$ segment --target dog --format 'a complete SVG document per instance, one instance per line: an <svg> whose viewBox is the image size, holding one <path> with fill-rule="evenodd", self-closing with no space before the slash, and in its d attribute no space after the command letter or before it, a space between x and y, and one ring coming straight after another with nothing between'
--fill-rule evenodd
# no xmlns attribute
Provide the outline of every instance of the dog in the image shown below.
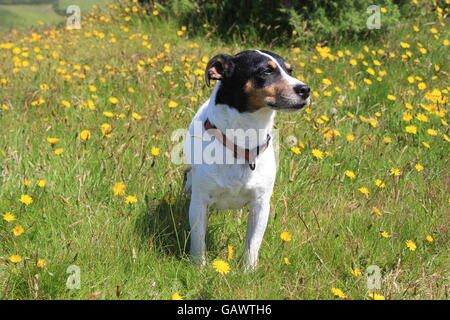
<svg viewBox="0 0 450 320"><path fill-rule="evenodd" d="M190 256L196 263L205 264L206 245L205 240L209 208L219 209L240 209L248 205L251 211L248 216L244 260L245 269L256 270L258 254L269 217L270 203L276 175L276 165L275 154L271 136L276 111L291 112L298 111L310 102L310 89L305 83L293 77L291 65L277 54L263 50L246 50L235 55L219 54L213 57L207 64L205 72L205 82L210 87L210 80L217 80L211 96L200 108L193 118L185 139L184 152L190 169L186 177L186 188L190 194L189 217L190 231Z"/></svg>

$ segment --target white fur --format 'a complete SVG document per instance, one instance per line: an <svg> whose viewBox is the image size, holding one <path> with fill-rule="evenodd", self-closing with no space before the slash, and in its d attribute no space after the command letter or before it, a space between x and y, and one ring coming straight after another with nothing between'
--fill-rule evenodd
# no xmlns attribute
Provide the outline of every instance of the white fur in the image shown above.
<svg viewBox="0 0 450 320"><path fill-rule="evenodd" d="M293 86L298 85L303 85L304 83L294 77L293 77L284 71L284 70L279 64L277 60L272 56L263 52L256 50L260 54L265 56L272 60L278 67L280 71L282 76L286 81L289 85Z"/></svg>
<svg viewBox="0 0 450 320"><path fill-rule="evenodd" d="M257 157L255 171L251 170L248 164L198 164L191 162L195 141L200 144L202 150L214 146L223 151L227 161L235 161L232 151L226 148L218 141L207 134L203 138L194 130L195 122L203 124L207 119L221 131L226 134L229 140L233 141L240 136L229 132L226 129L258 129L258 136L250 138L247 145L242 145L236 140L239 147L252 149L263 143L272 130L276 111L270 108L262 108L254 112L247 112L241 113L227 105L215 104L216 94L221 84L218 80L209 100L204 103L194 117L189 129L185 143L185 154L189 156L187 160L193 169L188 173L186 187L191 193L191 201L189 209L189 219L191 230L191 255L195 262L205 264L205 241L208 213L208 208L227 209L240 209L247 205L251 208L247 223L247 229L245 255L245 268L255 270L257 263L258 253L266 227L270 211L270 202L276 174L276 164L273 143L271 142L266 150ZM256 50L260 54L266 56L277 64L285 81L292 87L304 83L287 74L273 57L260 51Z"/></svg>
<svg viewBox="0 0 450 320"><path fill-rule="evenodd" d="M189 164L193 168L188 174L186 186L191 190L191 201L189 211L189 218L191 229L191 255L196 262L205 263L205 239L207 224L208 208L225 209L239 209L249 204L250 210L247 228L247 236L245 252L245 264L247 268L252 269L256 267L259 248L265 231L270 209L270 200L275 180L276 168L274 149L271 142L266 150L256 158L256 169L251 171L248 164ZM215 96L220 85L220 81L218 81L209 100L199 109L190 126L185 146L185 153L190 155L194 140L200 137L194 137L193 124L195 120L203 123L207 119L223 132L227 129L261 129L260 139L254 139L250 141L248 147L253 148L265 141L266 134L271 132L275 115L274 111L268 108L264 108L254 113L240 113L227 105L215 104ZM202 141L203 148L212 143L219 144L219 148L224 148L228 160L234 159L231 151L223 147L219 140ZM229 140L233 140L232 136L228 135Z"/></svg>

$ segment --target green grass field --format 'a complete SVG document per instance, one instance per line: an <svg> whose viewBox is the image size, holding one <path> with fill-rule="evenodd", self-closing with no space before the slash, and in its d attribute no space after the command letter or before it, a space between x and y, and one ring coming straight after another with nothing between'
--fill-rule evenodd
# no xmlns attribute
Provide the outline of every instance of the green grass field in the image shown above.
<svg viewBox="0 0 450 320"><path fill-rule="evenodd" d="M212 90L204 85L203 74L208 59L218 53L236 53L245 49L265 47L261 44L233 43L194 37L154 13L145 18L130 5L129 10L114 6L83 15L82 30L66 30L62 25L0 34L0 299L169 299L176 293L185 299L373 299L382 299L448 299L449 255L449 199L448 22L425 4L426 14L413 21L401 23L396 31L373 41L328 46L294 46L269 48L291 62L296 76L308 83L314 92L311 106L297 114L278 114L275 126L279 129L280 159L269 224L261 248L258 271L244 274L240 261L245 243L245 219L240 220L236 211L210 211L208 234L208 265L202 268L188 261L187 197L183 192L183 166L172 163L169 155L179 142L170 140L173 130L187 128L193 116ZM374 264L381 269L382 289L367 290L367 269ZM73 265L80 267L80 289L67 289L68 268ZM217 258L228 262L231 269L227 274L218 274L211 265ZM282 232L289 232L291 241L281 240ZM124 193L115 185L121 181L125 186Z"/></svg>
<svg viewBox="0 0 450 320"><path fill-rule="evenodd" d="M0 30L5 29L17 28L22 29L32 27L39 27L45 25L51 25L65 21L65 17L56 13L50 4L36 5L0 5ZM91 10L93 5L104 6L108 0L59 0L59 10L65 10L70 5L76 5L80 7L82 14L86 12L87 13Z"/></svg>

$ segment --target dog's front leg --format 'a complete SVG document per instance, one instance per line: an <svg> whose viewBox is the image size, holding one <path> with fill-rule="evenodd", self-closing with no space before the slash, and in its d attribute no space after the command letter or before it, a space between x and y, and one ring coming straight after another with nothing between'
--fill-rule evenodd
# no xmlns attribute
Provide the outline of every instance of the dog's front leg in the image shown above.
<svg viewBox="0 0 450 320"><path fill-rule="evenodd" d="M257 200L250 206L250 212L247 223L246 246L244 257L245 269L253 271L256 270L259 249L264 235L268 220L270 211L270 196L264 197Z"/></svg>
<svg viewBox="0 0 450 320"><path fill-rule="evenodd" d="M205 257L206 245L205 241L207 225L207 206L197 194L193 193L191 199L189 210L189 219L191 231L190 236L191 240L190 253L192 260L197 263L204 265L206 261Z"/></svg>

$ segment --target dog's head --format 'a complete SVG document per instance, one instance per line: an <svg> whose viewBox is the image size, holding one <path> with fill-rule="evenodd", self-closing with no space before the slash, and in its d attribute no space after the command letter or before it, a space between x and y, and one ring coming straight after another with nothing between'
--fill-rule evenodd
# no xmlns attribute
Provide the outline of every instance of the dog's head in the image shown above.
<svg viewBox="0 0 450 320"><path fill-rule="evenodd" d="M221 84L216 97L216 104L226 104L237 109L241 112L253 112L263 108L270 108L274 110L285 111L298 111L310 102L310 88L304 83L292 76L292 69L289 63L285 62L283 58L276 54L263 50L247 50L239 53L233 56L225 54L221 54L217 55L210 60L207 65L205 75L205 80L209 87L211 79L220 80Z"/></svg>

